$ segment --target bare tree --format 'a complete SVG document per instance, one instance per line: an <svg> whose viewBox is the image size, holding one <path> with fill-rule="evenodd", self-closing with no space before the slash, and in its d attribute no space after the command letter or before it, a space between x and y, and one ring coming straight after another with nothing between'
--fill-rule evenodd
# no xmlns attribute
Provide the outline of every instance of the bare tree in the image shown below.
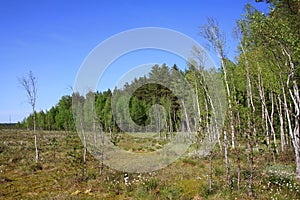
<svg viewBox="0 0 300 200"><path fill-rule="evenodd" d="M36 162L38 162L39 156L37 140L36 125L36 121L35 110L37 94L37 82L35 77L32 72L33 71L29 71L28 75L23 77L19 78L19 81L22 87L25 91L27 95L28 101L29 104L31 105L33 114L33 133L34 137L35 151L36 153L35 158Z"/></svg>

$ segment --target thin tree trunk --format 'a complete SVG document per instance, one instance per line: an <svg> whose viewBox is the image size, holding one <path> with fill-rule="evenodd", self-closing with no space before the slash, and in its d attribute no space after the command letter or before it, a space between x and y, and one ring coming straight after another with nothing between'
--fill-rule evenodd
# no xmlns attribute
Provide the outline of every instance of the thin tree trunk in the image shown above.
<svg viewBox="0 0 300 200"><path fill-rule="evenodd" d="M224 79L226 87L228 103L229 115L230 121L231 137L232 148L235 148L235 137L234 128L233 117L232 104L231 99L231 95L230 91L229 86L227 75L227 71L226 66L224 62L224 57L222 55L221 59L222 68L224 73ZM222 54L223 54L222 52L221 56Z"/></svg>
<svg viewBox="0 0 300 200"><path fill-rule="evenodd" d="M248 115L247 113L248 119L247 125L248 139L248 163L250 170L249 179L248 190L248 194L251 198L253 195L253 154L252 135L252 128L251 117L249 116L253 116L254 118L254 112L255 110L252 99L252 94L250 78L248 62L246 57L245 52L243 49L243 45L241 45L245 57L246 75L246 81L247 95L247 99ZM252 111L250 115L250 110Z"/></svg>
<svg viewBox="0 0 300 200"><path fill-rule="evenodd" d="M270 94L271 104L272 104L271 107L271 116L269 113L267 107L264 100L263 102L262 100L262 103L265 109L265 115L267 132L269 130L268 128L270 124L271 133L268 138L270 138L272 135L273 137L274 149L276 153L277 154L278 154L278 150L276 140L276 135L273 124L274 107L274 105L273 94ZM270 143L270 139L268 140Z"/></svg>
<svg viewBox="0 0 300 200"><path fill-rule="evenodd" d="M253 157L253 150L252 141L251 137L252 135L250 130L247 131L249 131L248 136L249 134L248 141L248 164L250 168L249 182L248 187L248 194L251 198L253 195L253 166L254 162Z"/></svg>
<svg viewBox="0 0 300 200"><path fill-rule="evenodd" d="M34 137L35 151L35 161L38 162L39 157L38 150L37 137L36 133L35 135L34 133Z"/></svg>
<svg viewBox="0 0 300 200"><path fill-rule="evenodd" d="M271 129L272 137L273 135L274 149L276 154L278 154L278 150L277 146L276 135L273 124L274 120L273 118L275 117L273 117L274 113L274 100L273 95L274 94L270 93L271 105L271 114L269 120L270 125ZM275 162L275 157L274 160Z"/></svg>
<svg viewBox="0 0 300 200"><path fill-rule="evenodd" d="M220 31L219 25L218 24L214 19L210 18L208 18L208 24L203 26L200 31L204 38L208 40L216 51L221 61L221 64L224 75L224 80L226 88L227 94L228 105L229 115L229 119L231 134L231 144L232 148L235 148L235 136L232 107L231 96L228 79L227 76L227 70L226 65L225 63L226 59L223 48L224 48L225 41L225 37ZM230 186L231 188L230 168L229 163L228 150L228 146L227 133L225 129L225 127L223 132L224 134L225 151L226 169L226 174L229 188Z"/></svg>
<svg viewBox="0 0 300 200"><path fill-rule="evenodd" d="M197 111L199 119L200 124L201 122L201 112L199 102L198 86L196 79L196 73L194 70L194 79L195 89L196 101Z"/></svg>
<svg viewBox="0 0 300 200"><path fill-rule="evenodd" d="M83 120L81 115L80 117L81 131L83 139L83 177L86 178L87 171L86 166L86 153L87 147L85 133L82 120Z"/></svg>
<svg viewBox="0 0 300 200"><path fill-rule="evenodd" d="M252 125L250 117L250 114L248 110L248 123L247 128L248 144L248 154L247 159L248 161L248 165L250 169L249 179L248 186L248 196L252 197L253 195L253 165L254 167L253 152L252 135L252 129L251 131ZM249 92L248 94L248 107L250 110Z"/></svg>
<svg viewBox="0 0 300 200"><path fill-rule="evenodd" d="M100 156L100 175L104 174L103 173L104 165L104 141L105 137L104 136L104 132L101 130L100 129L101 133L101 141Z"/></svg>
<svg viewBox="0 0 300 200"><path fill-rule="evenodd" d="M160 140L161 138L161 127L160 123L162 123L160 121L161 117L159 113L159 107L156 107L155 111L156 109L156 131L159 135Z"/></svg>
<svg viewBox="0 0 300 200"><path fill-rule="evenodd" d="M282 86L283 101L284 109L286 117L288 127L289 135L291 136L291 140L293 140L293 132L291 122L290 115L288 107L286 93L285 88L283 83L282 74L280 70L281 88Z"/></svg>
<svg viewBox="0 0 300 200"><path fill-rule="evenodd" d="M227 134L226 130L223 131L224 135L224 152L225 156L226 172L226 177L228 185L229 187L231 184L230 170L230 166L228 152L228 145Z"/></svg>
<svg viewBox="0 0 300 200"><path fill-rule="evenodd" d="M225 38L224 34L221 33L219 26L217 21L216 21L212 18L208 18L208 24L203 26L200 31L200 33L203 37L209 41L218 54L219 57L221 61L221 64L224 75L224 80L226 88L228 104L229 116L230 122L231 138L232 148L236 147L235 146L235 138L234 140L235 135L234 128L233 115L231 98L231 94L229 86L228 78L227 73L227 68L225 63L226 59L224 52Z"/></svg>
<svg viewBox="0 0 300 200"><path fill-rule="evenodd" d="M210 179L209 184L209 189L211 193L213 190L212 186L213 188L213 153L211 149L210 151L210 157L209 155L210 163L210 170L209 175ZM211 140L210 141L211 143Z"/></svg>
<svg viewBox="0 0 300 200"><path fill-rule="evenodd" d="M240 192L241 176L241 164L240 153L240 149L239 151L240 147L240 144L238 143L237 159L237 182L238 192Z"/></svg>
<svg viewBox="0 0 300 200"><path fill-rule="evenodd" d="M95 113L94 108L94 104L92 104L92 108L93 122L93 135L94 143L95 147L97 144L97 140L96 127L96 120L94 114Z"/></svg>
<svg viewBox="0 0 300 200"><path fill-rule="evenodd" d="M300 98L298 86L295 76L295 69L291 54L288 51L281 43L280 45L284 55L286 55L288 58L289 63L290 73L287 80L287 87L289 91L291 98L292 98L295 111L294 116L295 120L294 121L294 129L292 133L293 135L292 140L293 148L294 146L296 165L296 177L299 181L300 179L300 135L299 131L300 117ZM292 91L289 87L289 82L291 78L292 84Z"/></svg>
<svg viewBox="0 0 300 200"><path fill-rule="evenodd" d="M190 137L191 132L190 125L190 124L187 112L184 102L184 100L181 100L184 112L185 118L186 119L187 129Z"/></svg>
<svg viewBox="0 0 300 200"><path fill-rule="evenodd" d="M35 161L38 162L39 158L38 146L37 141L36 126L36 115L34 106L33 108L33 126L34 124L33 131L34 137L35 153Z"/></svg>
<svg viewBox="0 0 300 200"><path fill-rule="evenodd" d="M84 163L83 172L83 177L86 177L87 172L86 165L86 151L87 153L86 144L86 140L85 135L83 136L84 140L84 145L83 160L83 165Z"/></svg>
<svg viewBox="0 0 300 200"><path fill-rule="evenodd" d="M31 105L33 113L33 133L34 137L35 153L35 161L38 162L39 157L37 141L36 124L36 117L35 108L37 95L36 80L32 72L31 70L28 75L28 78L24 77L18 80L26 92L27 94L28 99L28 103Z"/></svg>
<svg viewBox="0 0 300 200"><path fill-rule="evenodd" d="M268 111L266 105L265 95L264 92L263 83L261 77L261 71L259 66L258 86L260 98L262 105L262 119L264 122L265 126L266 138L266 142L269 148L270 141L270 138L268 122L268 114L267 116Z"/></svg>
<svg viewBox="0 0 300 200"><path fill-rule="evenodd" d="M169 120L169 135L172 139L173 135L172 133L173 131L172 121L171 112L171 105L168 110Z"/></svg>
<svg viewBox="0 0 300 200"><path fill-rule="evenodd" d="M179 130L176 117L176 113L174 112L173 111L173 115L175 127L173 128L177 129L174 131L179 131Z"/></svg>
<svg viewBox="0 0 300 200"><path fill-rule="evenodd" d="M213 118L213 120L211 120L215 123L216 127L218 123L216 121L215 115L216 117L215 107L213 103L212 99L207 89L207 85L205 84L206 80L205 82L205 77L202 70L201 72L200 70L200 73L201 77L199 79L205 94L203 95L206 97L205 100L206 111L208 112L208 103L210 104ZM217 131L217 137L218 143L220 147L220 152L222 152L222 146L220 138L220 133L221 132ZM207 120L208 122L208 117ZM216 130L218 130L217 128ZM200 114L200 111L199 112Z"/></svg>
<svg viewBox="0 0 300 200"><path fill-rule="evenodd" d="M280 123L280 131L281 147L281 151L284 152L286 143L285 140L284 126L284 122L283 118L282 109L280 96L278 94L278 103L276 104L279 117Z"/></svg>

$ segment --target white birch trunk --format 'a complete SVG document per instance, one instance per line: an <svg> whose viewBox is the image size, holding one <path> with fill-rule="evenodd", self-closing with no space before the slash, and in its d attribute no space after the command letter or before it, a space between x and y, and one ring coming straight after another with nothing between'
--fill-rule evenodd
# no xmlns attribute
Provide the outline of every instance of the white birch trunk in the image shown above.
<svg viewBox="0 0 300 200"><path fill-rule="evenodd" d="M290 75L288 76L287 85L288 89L289 87L289 91L291 98L292 98L295 111L294 116L295 120L294 121L294 129L292 133L293 137L292 138L292 142L294 149L295 153L296 167L296 177L299 181L300 179L300 135L299 131L300 117L300 99L298 86L297 82L295 78L295 69L293 61L290 53L285 49L283 45L281 45L281 48L283 52L288 58L290 71ZM292 82L292 91L289 86L289 82L290 78Z"/></svg>
<svg viewBox="0 0 300 200"><path fill-rule="evenodd" d="M280 123L280 131L281 147L281 151L284 152L286 143L285 140L284 127L284 123L282 109L280 96L278 94L278 102L277 107Z"/></svg>
<svg viewBox="0 0 300 200"><path fill-rule="evenodd" d="M225 58L221 57L221 61L222 67L224 74L224 79L227 93L229 114L230 122L231 136L231 140L232 148L235 148L235 135L234 130L233 117L232 104L231 99L231 95L229 86L227 77L227 73L226 66L223 59Z"/></svg>
<svg viewBox="0 0 300 200"><path fill-rule="evenodd" d="M83 139L83 147L84 145L83 154L83 177L85 178L87 173L86 166L86 151L87 149L85 133L83 123L83 116L79 116L80 118L81 131Z"/></svg>
<svg viewBox="0 0 300 200"><path fill-rule="evenodd" d="M226 178L229 186L230 184L231 186L230 170L230 166L228 152L228 146L227 133L225 129L224 131L224 152L225 156L226 172Z"/></svg>
<svg viewBox="0 0 300 200"><path fill-rule="evenodd" d="M33 105L33 125L34 123L33 131L34 137L35 153L35 161L38 162L39 158L38 146L37 141L36 126L36 122L35 109Z"/></svg>
<svg viewBox="0 0 300 200"><path fill-rule="evenodd" d="M274 146L276 154L278 154L278 150L276 138L276 135L273 124L274 120L274 100L273 95L274 94L270 93L271 105L271 112L269 120L270 125L271 129L271 131L273 138Z"/></svg>
<svg viewBox="0 0 300 200"><path fill-rule="evenodd" d="M184 100L181 100L181 101L183 108L186 122L187 126L187 128L189 136L191 136L191 133L190 124L187 112L184 102Z"/></svg>
<svg viewBox="0 0 300 200"><path fill-rule="evenodd" d="M250 170L249 180L248 189L248 194L249 196L253 196L253 153L252 137L253 139L252 128L251 118L250 116L253 115L255 110L252 99L252 95L250 78L248 62L246 57L245 52L243 48L243 45L241 45L245 58L246 75L246 79L247 99L247 106L249 110L247 114L248 116L247 128L248 136L248 163ZM250 110L252 111L250 115Z"/></svg>

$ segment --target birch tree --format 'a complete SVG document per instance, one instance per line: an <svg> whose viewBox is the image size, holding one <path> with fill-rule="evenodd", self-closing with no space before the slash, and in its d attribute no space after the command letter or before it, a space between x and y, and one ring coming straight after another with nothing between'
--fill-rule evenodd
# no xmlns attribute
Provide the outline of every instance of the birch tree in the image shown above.
<svg viewBox="0 0 300 200"><path fill-rule="evenodd" d="M300 135L299 131L300 115L300 104L298 71L299 67L298 65L300 56L299 40L300 34L299 29L300 25L299 15L300 17L299 1L295 0L281 0L275 1L272 0L268 1L271 5L272 9L269 15L266 15L258 11L254 8L248 5L246 9L247 12L246 19L249 23L249 30L251 34L251 50L259 48L263 48L263 57L270 62L269 68L273 68L273 70L279 69L277 73L277 79L281 84L281 92L278 99L282 104L286 119L290 139L293 146L296 164L296 175L297 179L300 179ZM273 124L272 119L274 103L271 102L271 115L265 111L264 115L266 128L269 128L269 125ZM275 143L276 139L271 125L270 128ZM270 96L270 100L274 101L273 96ZM279 112L282 112L278 105ZM266 104L262 106L266 108Z"/></svg>
<svg viewBox="0 0 300 200"><path fill-rule="evenodd" d="M234 140L235 135L234 131L233 114L232 106L231 95L227 73L226 63L226 59L224 50L225 44L225 37L223 33L222 33L216 20L212 18L208 18L207 23L201 27L200 28L200 35L205 38L217 53L220 59L223 72L224 76L224 80L226 88L228 104L229 118L229 122L231 134L231 140L232 148L236 147L235 146L235 138ZM228 147L227 132L224 128L223 135L224 133L224 149L225 153L226 169L226 175L229 186L231 184L230 171L230 165L228 151Z"/></svg>
<svg viewBox="0 0 300 200"><path fill-rule="evenodd" d="M36 109L37 90L37 83L36 78L31 70L28 74L29 75L19 78L19 81L22 87L26 93L28 102L30 105L32 109L33 123L33 133L34 137L35 153L35 161L38 162L39 158L38 146L37 142L36 123L36 114L35 107Z"/></svg>

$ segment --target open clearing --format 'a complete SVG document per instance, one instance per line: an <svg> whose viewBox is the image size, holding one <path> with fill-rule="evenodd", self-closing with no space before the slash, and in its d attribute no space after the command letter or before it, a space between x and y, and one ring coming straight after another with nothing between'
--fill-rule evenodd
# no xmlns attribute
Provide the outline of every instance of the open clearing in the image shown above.
<svg viewBox="0 0 300 200"><path fill-rule="evenodd" d="M83 165L82 157L83 149L81 141L76 133L39 131L38 136L38 141L40 153L40 162L36 164L34 160L34 146L32 132L14 129L2 129L0 133L0 199L196 199L250 199L247 195L247 172L246 167L242 166L242 178L241 188L238 193L236 182L232 182L232 189L227 188L224 162L222 153L216 153L213 160L213 191L209 192L209 158L192 158L185 156L167 167L156 172L143 174L129 174L129 178L124 178L128 175L123 172L115 171L105 167L102 176L99 171L99 162L88 153L87 160L87 177L82 177ZM254 185L255 199L268 199L272 197L280 199L300 199L300 188L299 183L295 182L293 176L294 167L293 162L293 156L287 154L277 159L275 163L259 154L256 158ZM132 151L149 151L148 140L142 146L140 141L127 141L123 138L119 143L122 148ZM233 180L236 181L236 166L232 166L232 172Z"/></svg>

